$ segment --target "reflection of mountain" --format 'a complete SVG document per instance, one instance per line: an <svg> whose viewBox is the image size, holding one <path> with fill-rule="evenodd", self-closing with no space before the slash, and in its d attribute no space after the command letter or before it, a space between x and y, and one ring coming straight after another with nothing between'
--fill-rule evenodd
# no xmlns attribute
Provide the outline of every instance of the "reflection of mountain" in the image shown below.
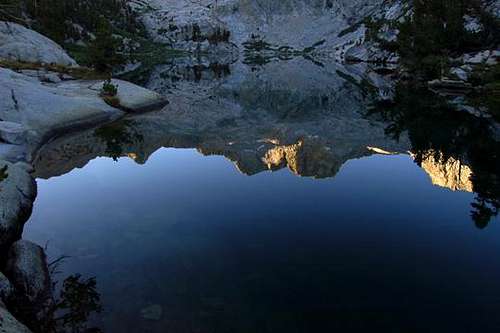
<svg viewBox="0 0 500 333"><path fill-rule="evenodd" d="M461 161L451 157L446 160L442 158L436 158L434 152L430 152L427 157L422 161L420 166L423 168L430 177L433 184L442 187L448 188L454 191L462 191L473 192L473 186L471 178L472 174L472 171L469 166L463 164Z"/></svg>
<svg viewBox="0 0 500 333"><path fill-rule="evenodd" d="M319 178L334 177L345 161L373 154L404 153L413 149L404 130L397 141L386 136L387 123L376 116L368 116L366 111L371 97L359 74L365 71L357 65L346 67L334 64L322 67L306 60L295 59L287 62L275 62L257 69L240 64L221 67L212 65L196 66L190 63L181 63L158 67L149 78L147 86L167 96L171 104L161 111L139 115L105 127L61 138L46 146L35 162L37 177L47 178L66 173L76 167L82 167L90 160L98 156L122 157L127 156L139 163L145 163L151 154L162 147L195 148L204 155L221 155L232 161L241 172L250 175L269 170L275 170L287 167L296 175ZM433 184L453 190L474 191L472 169L457 157L442 155L441 150L429 147L412 155L416 161L429 175Z"/></svg>
<svg viewBox="0 0 500 333"><path fill-rule="evenodd" d="M468 113L457 111L454 107L449 105L446 99L431 92L427 89L411 85L401 84L396 87L394 101L390 103L384 102L375 107L371 112L385 118L390 124L387 128L387 133L395 138L402 134L405 138L409 138L411 143L411 151L416 163L422 166L430 175L433 183L456 190L474 191L476 195L475 200L471 205L471 215L479 229L487 226L492 217L497 216L500 210L500 146L498 142L498 124L491 119L477 117Z"/></svg>
<svg viewBox="0 0 500 333"><path fill-rule="evenodd" d="M407 140L402 139L398 142L387 138L384 131L387 123L365 116L370 97L354 77L351 81L337 72L346 71L342 66L320 67L308 61L296 59L288 62L269 63L264 69L255 70L243 65L235 65L209 82L204 75L191 77L192 69L172 71L161 69L152 75L147 85L166 95L170 102L169 106L158 112L134 116L130 119L96 130L85 132L55 140L44 148L35 162L37 177L47 178L67 172L76 167L80 167L96 156L132 156L140 163L144 162L153 152L162 147L196 148L202 153L223 155L234 162L242 172L250 175L266 170L288 167L298 175L317 177L333 177L347 160L373 154L373 146L388 152L406 152L409 148ZM172 73L176 74L176 79L172 80ZM208 66L205 70L213 72ZM171 75L160 75L166 72Z"/></svg>

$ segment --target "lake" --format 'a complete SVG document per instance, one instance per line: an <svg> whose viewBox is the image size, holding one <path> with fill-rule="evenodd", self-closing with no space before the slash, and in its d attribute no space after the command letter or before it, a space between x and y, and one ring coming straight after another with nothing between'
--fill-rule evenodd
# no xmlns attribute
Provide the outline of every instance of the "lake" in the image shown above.
<svg viewBox="0 0 500 333"><path fill-rule="evenodd" d="M55 276L60 285L68 276L80 274L83 279L94 278L102 311L91 315L83 326L98 327L104 332L305 332L384 330L388 332L498 332L500 328L500 268L496 255L500 254L498 206L499 146L487 120L428 106L432 98L415 92L400 104L379 108L370 103L370 91L356 79L357 67L320 66L302 59L253 66L245 64L195 66L175 63L159 66L141 80L142 85L165 94L171 103L164 110L135 116L102 127L60 137L44 147L34 163L39 192L32 217L25 227L24 238L46 246L51 261L62 257Z"/></svg>

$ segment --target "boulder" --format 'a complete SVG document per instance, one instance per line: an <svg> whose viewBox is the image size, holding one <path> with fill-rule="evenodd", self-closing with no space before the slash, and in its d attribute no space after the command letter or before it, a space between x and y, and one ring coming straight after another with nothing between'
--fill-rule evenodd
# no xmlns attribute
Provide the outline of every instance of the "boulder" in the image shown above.
<svg viewBox="0 0 500 333"><path fill-rule="evenodd" d="M20 318L24 319L28 326L39 327L43 327L38 324L46 321L54 304L52 292L52 285L45 253L41 247L28 241L22 240L13 244L9 250L5 271L7 276L13 284L15 291L15 297L12 303L12 307L16 315Z"/></svg>
<svg viewBox="0 0 500 333"><path fill-rule="evenodd" d="M121 116L123 112L108 105L99 97L99 93L89 88L94 82L80 81L67 81L56 84L45 84L33 77L17 73L8 69L0 68L0 116L1 120L19 124L30 130L35 131L34 135L43 137L61 131L77 127L90 126L115 119Z"/></svg>
<svg viewBox="0 0 500 333"><path fill-rule="evenodd" d="M12 299L14 291L13 287L9 280L0 271L0 302L7 302Z"/></svg>
<svg viewBox="0 0 500 333"><path fill-rule="evenodd" d="M8 161L14 163L27 160L27 150L25 146L23 145L12 144L0 143L0 161L5 160L3 161Z"/></svg>
<svg viewBox="0 0 500 333"><path fill-rule="evenodd" d="M16 144L21 144L25 143L26 135L26 128L22 125L17 123L5 121L0 121L0 139L7 143Z"/></svg>
<svg viewBox="0 0 500 333"><path fill-rule="evenodd" d="M143 112L161 108L168 103L162 96L155 92L138 86L129 82L115 79L113 79L111 83L117 87L117 98L119 102L119 107L123 110L130 112ZM99 82L90 87L91 89L100 92L103 86L104 82Z"/></svg>
<svg viewBox="0 0 500 333"><path fill-rule="evenodd" d="M4 161L0 161L0 202L2 203L0 206L0 251L5 251L10 245L21 237L24 222L27 220L31 213L33 202L36 196L36 185L35 181L30 174L30 170L28 165L22 162L12 163Z"/></svg>
<svg viewBox="0 0 500 333"><path fill-rule="evenodd" d="M0 21L0 58L15 61L52 64L67 66L77 66L77 62L67 54L62 47L50 39L32 30L15 23Z"/></svg>
<svg viewBox="0 0 500 333"><path fill-rule="evenodd" d="M119 105L115 107L108 105L100 96L103 81L70 80L57 83L41 83L37 78L14 72L8 69L0 68L0 119L7 122L21 124L30 134L28 143L48 137L77 128L89 127L111 121L123 116L123 111L131 112L146 111L163 107L167 102L163 97L156 93L125 81L113 80L113 84L118 85L118 93Z"/></svg>
<svg viewBox="0 0 500 333"><path fill-rule="evenodd" d="M18 321L6 308L4 304L0 300L0 332L5 333L32 333L29 329Z"/></svg>

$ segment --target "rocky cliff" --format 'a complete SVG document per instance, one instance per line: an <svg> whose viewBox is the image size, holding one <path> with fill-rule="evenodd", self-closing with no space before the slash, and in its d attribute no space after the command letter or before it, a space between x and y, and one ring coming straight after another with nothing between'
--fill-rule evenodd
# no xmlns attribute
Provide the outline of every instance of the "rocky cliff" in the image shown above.
<svg viewBox="0 0 500 333"><path fill-rule="evenodd" d="M388 20L396 20L406 13L407 7L399 0L360 0L356 1L344 0L337 1L329 0L289 0L283 1L261 0L203 0L194 2L190 1L165 0L147 0L134 3L136 10L141 12L146 27L155 40L173 45L179 48L209 52L216 50L220 52L240 52L256 49L287 53L298 52L311 53L318 57L328 57L343 60L350 49L367 43L367 28L363 23L365 19L372 17L384 18ZM366 50L352 51L352 55L364 60L377 57L391 57L390 54L375 54L373 45ZM390 37L391 33L386 27L383 33Z"/></svg>

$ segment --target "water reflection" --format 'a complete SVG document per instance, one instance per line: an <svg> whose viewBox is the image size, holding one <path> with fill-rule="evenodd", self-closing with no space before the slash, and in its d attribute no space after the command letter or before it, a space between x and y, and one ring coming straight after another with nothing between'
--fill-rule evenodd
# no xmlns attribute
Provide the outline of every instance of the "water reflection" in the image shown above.
<svg viewBox="0 0 500 333"><path fill-rule="evenodd" d="M386 130L387 134L396 139L403 135L409 137L411 144L411 150L417 164L429 171L432 177L437 164L441 170L437 172L443 177L449 177L443 181L437 180L438 184L449 187L454 190L464 190L476 193L475 202L471 203L472 208L471 215L477 227L482 229L486 227L492 218L498 215L500 204L500 181L499 177L500 163L500 146L494 132L496 130L491 119L477 117L465 112L459 112L449 105L444 98L425 89L415 89L401 84L397 89L395 101L391 103L381 103L374 111L390 121ZM449 180L454 175L455 179Z"/></svg>
<svg viewBox="0 0 500 333"><path fill-rule="evenodd" d="M74 333L86 332L87 333L97 333L102 332L98 327L87 327L91 314L98 314L102 312L101 297L97 290L97 283L95 277L84 279L79 273L68 277L63 281L59 297L56 303L56 317L54 320L55 332L62 332L66 331Z"/></svg>
<svg viewBox="0 0 500 333"><path fill-rule="evenodd" d="M35 163L37 176L43 178L64 174L98 156L109 156L116 160L119 156L128 156L140 163L145 163L151 154L162 147L195 148L205 155L222 155L234 162L241 172L251 175L267 170L276 170L287 167L296 175L319 178L333 177L346 161L378 153L389 154L409 152L415 162L428 173L433 184L451 189L478 193L472 207L471 216L479 228L484 228L492 217L497 216L499 207L498 176L499 164L498 153L499 145L491 126L491 120L456 111L442 98L429 91L405 86L396 86L394 100L373 103L377 90L389 91L386 85L392 71L382 71L361 65L346 65L333 64L322 69L306 60L293 59L286 62L273 62L256 71L244 63L195 65L190 61L177 60L176 64L157 66L146 85L168 96L171 104L161 111L133 117L101 128L58 139L44 148Z"/></svg>
<svg viewBox="0 0 500 333"><path fill-rule="evenodd" d="M494 315L500 308L498 279L500 275L494 254L500 251L498 223L490 223L486 233L471 227L470 217L482 229L498 214L498 145L489 120L453 111L425 92L391 87L388 73L361 65L316 64L295 57L285 62L273 60L261 66L236 63L223 67L180 62L156 67L143 84L167 96L171 104L161 111L137 115L106 126L58 138L43 147L34 164L40 190L31 223L27 225L26 236L41 243L53 240L53 255L74 255L65 272L97 277L97 281L74 278L69 285L76 294L90 286L83 310L68 318L80 318L91 311L101 310L97 293L101 293L105 309L94 321L107 332L284 332L392 330L414 332L426 331L431 321L434 331L496 331L500 324ZM373 96L396 95L395 102L373 105ZM69 308L78 305L68 301Z"/></svg>

